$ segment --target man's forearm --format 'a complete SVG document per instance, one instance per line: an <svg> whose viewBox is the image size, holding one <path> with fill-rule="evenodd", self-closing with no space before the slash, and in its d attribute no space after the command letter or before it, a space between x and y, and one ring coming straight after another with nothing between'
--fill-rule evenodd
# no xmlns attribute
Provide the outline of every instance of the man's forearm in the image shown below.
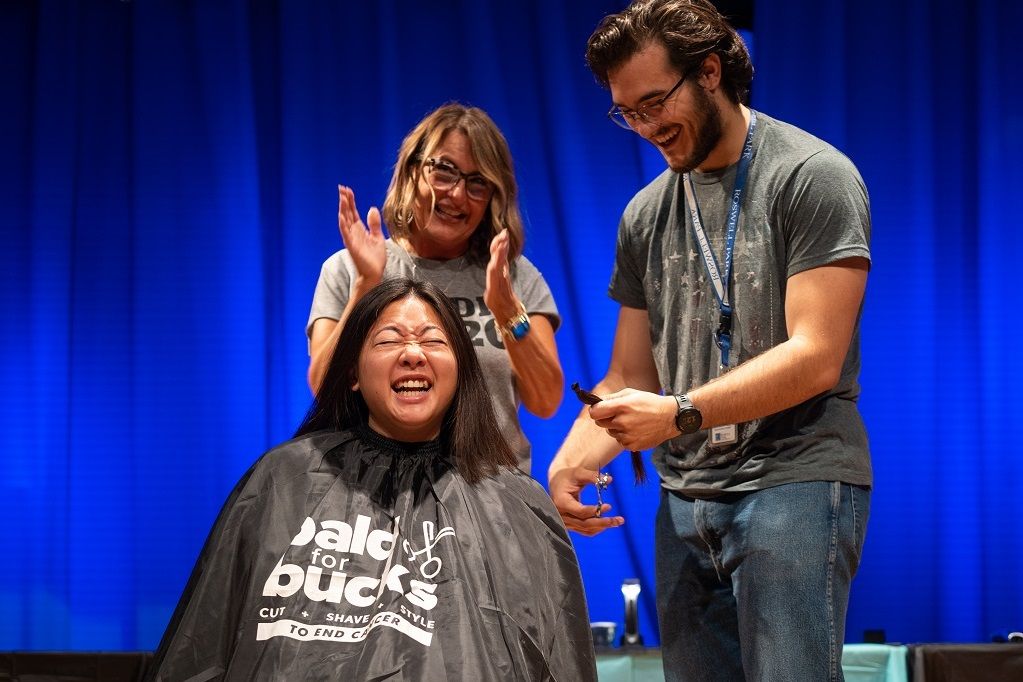
<svg viewBox="0 0 1023 682"><path fill-rule="evenodd" d="M843 364L849 349L866 281L867 263L862 259L848 259L839 263L802 272L789 278L786 300L786 321L789 337L786 341L755 357L719 378L689 392L690 399L703 412L705 428L726 424L745 422L787 409L834 387L840 379Z"/></svg>
<svg viewBox="0 0 1023 682"><path fill-rule="evenodd" d="M569 467L582 467L597 471L621 452L621 447L615 439L608 435L606 431L595 424L584 408L578 417L550 466L548 472L549 478L561 469Z"/></svg>
<svg viewBox="0 0 1023 682"><path fill-rule="evenodd" d="M589 415L588 407L583 407L551 464L548 471L549 478L560 469L579 466L593 470L598 470L609 462L622 451L621 445L602 428L598 426ZM621 382L606 378L593 388L593 392L601 396L606 395L622 388Z"/></svg>
<svg viewBox="0 0 1023 682"><path fill-rule="evenodd" d="M745 363L734 370L687 393L702 414L704 429L726 424L742 423L773 414L798 404L834 385L833 378L826 373L800 340L790 340Z"/></svg>

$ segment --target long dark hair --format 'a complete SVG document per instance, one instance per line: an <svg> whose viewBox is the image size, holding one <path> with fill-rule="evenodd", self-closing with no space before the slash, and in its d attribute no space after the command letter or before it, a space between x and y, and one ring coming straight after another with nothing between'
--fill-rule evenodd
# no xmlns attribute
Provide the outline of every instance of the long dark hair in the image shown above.
<svg viewBox="0 0 1023 682"><path fill-rule="evenodd" d="M299 436L323 429L340 430L368 426L369 411L361 393L352 387L363 345L373 325L385 307L399 299L414 297L431 306L438 314L453 349L458 369L458 379L453 399L443 419L440 436L441 448L451 455L459 472L470 484L496 473L500 467L516 467L517 458L500 431L476 352L453 303L433 283L405 278L397 278L384 281L360 299L353 307L339 337L323 381L310 409L295 435Z"/></svg>
<svg viewBox="0 0 1023 682"><path fill-rule="evenodd" d="M672 64L681 75L700 63L711 53L719 54L722 67L721 83L730 100L737 104L746 102L753 75L753 68L748 51L741 38L709 0L636 0L621 12L604 17L589 39L587 45L586 60L595 77L605 88L609 87L608 73L619 67L652 42L658 42L666 48Z"/></svg>

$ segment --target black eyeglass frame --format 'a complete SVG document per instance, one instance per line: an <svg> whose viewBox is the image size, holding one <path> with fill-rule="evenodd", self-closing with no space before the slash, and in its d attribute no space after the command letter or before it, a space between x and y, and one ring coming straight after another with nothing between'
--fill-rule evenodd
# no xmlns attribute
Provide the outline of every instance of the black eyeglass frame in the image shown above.
<svg viewBox="0 0 1023 682"><path fill-rule="evenodd" d="M442 158L432 157L423 161L422 166L429 169L427 173L428 182L436 189L443 191L451 191L461 182L465 181L465 188L466 196L474 201L487 202L493 195L495 188L492 182L479 172L466 173L451 162ZM443 183L438 186L432 179L438 166L443 166L443 171L458 175L458 179L448 185ZM477 185L470 185L470 180L483 182L486 190L485 195L475 196L470 188Z"/></svg>
<svg viewBox="0 0 1023 682"><path fill-rule="evenodd" d="M648 112L654 109L662 109L669 99L673 97L689 77L698 70L699 64L685 71L676 84L664 95L655 101L642 105L634 111L629 112L614 104L606 115L616 126L634 132L639 124L649 125L655 123L660 119L660 113L652 117ZM630 120L635 122L630 124Z"/></svg>

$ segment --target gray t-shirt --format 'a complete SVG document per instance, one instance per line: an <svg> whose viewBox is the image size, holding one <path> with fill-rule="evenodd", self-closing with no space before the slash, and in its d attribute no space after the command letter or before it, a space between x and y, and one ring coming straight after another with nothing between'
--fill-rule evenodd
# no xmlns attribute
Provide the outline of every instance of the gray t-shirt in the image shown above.
<svg viewBox="0 0 1023 682"><path fill-rule="evenodd" d="M512 448L518 455L520 468L528 474L531 466L531 447L521 428L517 412L521 402L504 342L493 315L485 304L483 296L486 285L486 268L472 264L462 257L444 261L412 257L398 244L388 239L385 244L387 253L384 278L409 277L427 280L440 288L455 304L477 352L489 389L500 428ZM357 271L349 252L345 249L335 253L324 262L316 288L306 329L307 337L311 335L313 323L319 318L339 319L349 299ZM520 256L511 268L513 289L529 314L544 314L556 331L561 319L549 287L541 274L525 256Z"/></svg>
<svg viewBox="0 0 1023 682"><path fill-rule="evenodd" d="M866 189L854 165L832 146L788 124L758 113L750 166L734 246L730 294L733 311L731 367L772 348L787 340L784 303L787 277L849 257L869 257L870 216ZM675 438L657 447L653 458L665 487L703 498L725 492L756 490L791 482L831 480L870 486L872 477L866 432L856 404L859 393L859 320L836 387L782 412L738 425L738 440L730 445L710 445L707 430ZM686 392L719 375L721 357L713 337L719 321L719 307L692 226L681 175L668 169L631 199L620 222L615 267L609 289L610 296L624 306L648 310L654 359L664 393ZM724 267L726 220L737 164L716 173L692 173L702 223L720 268Z"/></svg>

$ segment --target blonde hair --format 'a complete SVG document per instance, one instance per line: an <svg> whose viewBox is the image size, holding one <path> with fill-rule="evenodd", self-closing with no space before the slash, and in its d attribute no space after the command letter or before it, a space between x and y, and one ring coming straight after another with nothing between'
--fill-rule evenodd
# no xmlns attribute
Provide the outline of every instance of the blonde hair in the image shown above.
<svg viewBox="0 0 1023 682"><path fill-rule="evenodd" d="M481 174L493 185L494 189L481 222L470 237L466 257L471 262L482 265L489 261L489 248L492 238L504 229L509 232L509 261L514 261L523 251L525 234L518 205L518 192L511 155L506 139L491 118L482 109L449 102L428 114L405 137L400 147L382 210L383 219L391 235L409 239L417 229L414 209L417 201L417 187L424 161L430 157L452 130L460 131L469 139L472 156ZM432 202L429 208L431 215L435 207Z"/></svg>

